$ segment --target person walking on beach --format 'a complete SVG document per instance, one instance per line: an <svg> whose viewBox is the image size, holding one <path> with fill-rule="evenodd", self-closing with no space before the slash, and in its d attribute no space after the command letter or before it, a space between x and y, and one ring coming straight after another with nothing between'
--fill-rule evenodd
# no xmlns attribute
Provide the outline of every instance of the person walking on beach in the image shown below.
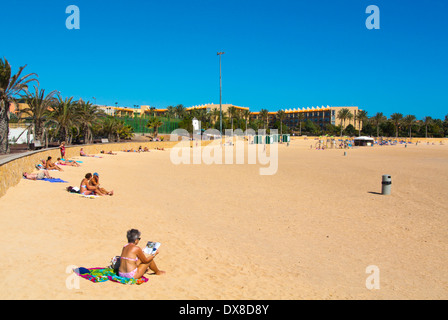
<svg viewBox="0 0 448 320"><path fill-rule="evenodd" d="M162 275L166 272L159 270L154 260L154 259L159 252L158 250L152 255L146 256L142 250L138 245L141 238L141 232L136 229L132 229L127 231L127 237L128 243L123 247L120 260L120 265L118 275L121 277L139 279L145 274L148 269L150 269L157 275Z"/></svg>

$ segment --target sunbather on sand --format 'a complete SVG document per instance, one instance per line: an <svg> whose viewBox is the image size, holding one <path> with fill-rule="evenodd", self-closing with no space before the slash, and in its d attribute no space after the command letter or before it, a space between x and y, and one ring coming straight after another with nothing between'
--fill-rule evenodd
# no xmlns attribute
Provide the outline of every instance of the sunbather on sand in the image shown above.
<svg viewBox="0 0 448 320"><path fill-rule="evenodd" d="M29 180L41 180L46 178L48 179L52 179L54 178L50 176L48 171L46 170L41 170L37 173L30 173L24 172L22 173L23 177Z"/></svg>
<svg viewBox="0 0 448 320"><path fill-rule="evenodd" d="M52 158L53 157L49 156L46 161L45 164L45 169L50 170L55 170L62 171L64 170L52 162Z"/></svg>
<svg viewBox="0 0 448 320"><path fill-rule="evenodd" d="M108 195L112 196L113 194L113 190L109 191L108 191L100 186L99 181L99 177L98 173L94 173L92 178L88 181L91 186L96 188L96 192L98 192L104 195Z"/></svg>
<svg viewBox="0 0 448 320"><path fill-rule="evenodd" d="M154 260L155 256L160 252L157 250L154 255L146 256L142 250L138 245L141 238L141 233L136 229L132 229L127 232L127 237L128 243L123 247L121 255L121 259L119 270L119 276L121 277L139 279L145 274L148 269L150 269L157 275L161 275L166 272L159 270Z"/></svg>
<svg viewBox="0 0 448 320"><path fill-rule="evenodd" d="M82 147L80 150L80 156L91 157L95 157L95 155L90 155L86 154L84 150L83 149Z"/></svg>
<svg viewBox="0 0 448 320"><path fill-rule="evenodd" d="M113 153L112 151L106 152L103 150L101 150L100 153L104 154L117 155L117 153Z"/></svg>
<svg viewBox="0 0 448 320"><path fill-rule="evenodd" d="M63 165L79 167L80 165L75 161L67 161L60 159L62 158L57 158L57 160L55 164L58 165Z"/></svg>

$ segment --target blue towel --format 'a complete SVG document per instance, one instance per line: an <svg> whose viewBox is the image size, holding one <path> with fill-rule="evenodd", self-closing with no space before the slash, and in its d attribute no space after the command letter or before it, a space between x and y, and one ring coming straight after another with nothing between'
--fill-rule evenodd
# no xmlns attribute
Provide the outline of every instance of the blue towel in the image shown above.
<svg viewBox="0 0 448 320"><path fill-rule="evenodd" d="M59 178L55 178L49 179L50 178L45 178L41 180L46 181L53 183L68 183L68 182L63 180Z"/></svg>

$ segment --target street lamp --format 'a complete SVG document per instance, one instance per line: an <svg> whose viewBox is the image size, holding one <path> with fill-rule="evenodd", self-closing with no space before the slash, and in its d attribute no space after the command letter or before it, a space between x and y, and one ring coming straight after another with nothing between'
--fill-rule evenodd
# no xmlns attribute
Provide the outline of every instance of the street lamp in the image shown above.
<svg viewBox="0 0 448 320"><path fill-rule="evenodd" d="M219 57L219 67L220 77L219 75L220 81L220 131L222 137L222 87L221 70L221 55L225 53L226 52L218 52L217 54Z"/></svg>

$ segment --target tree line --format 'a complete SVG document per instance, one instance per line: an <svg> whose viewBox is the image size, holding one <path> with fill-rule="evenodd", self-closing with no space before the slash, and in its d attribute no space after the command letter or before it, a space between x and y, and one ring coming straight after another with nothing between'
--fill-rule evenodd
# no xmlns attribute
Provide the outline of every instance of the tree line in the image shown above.
<svg viewBox="0 0 448 320"><path fill-rule="evenodd" d="M46 145L54 141L66 141L68 145L77 142L92 143L94 136L106 137L112 141L129 138L133 135L132 128L119 119L108 115L97 106L88 101L81 99L76 100L72 97L62 97L59 91L48 92L40 88L37 74L33 73L21 75L26 66L20 67L17 73L13 75L9 62L5 59L0 59L0 154L8 153L10 149L8 138L9 132L9 122L18 122L23 116L30 121L24 123L34 134L34 140ZM19 116L8 112L12 103L17 104L22 103L27 106L20 110ZM34 87L29 90L30 84Z"/></svg>
<svg viewBox="0 0 448 320"><path fill-rule="evenodd" d="M111 141L133 138L133 127L116 117L108 115L96 105L82 99L76 100L72 97L62 97L59 91L52 91L48 93L43 89L39 88L38 76L34 73L22 75L26 66L20 67L17 73L13 75L9 62L5 59L0 59L0 154L9 152L8 136L9 132L9 122L19 121L21 115L17 117L9 113L9 107L11 103L25 103L27 107L20 111L29 117L28 127L34 132L34 139L41 142L47 146L50 141L65 141L69 144L76 142L92 143L95 137L106 137ZM240 109L232 106L222 113L222 130L228 129L255 130L264 129L269 133L270 129L277 129L281 133L292 133L312 135L346 135L350 136L361 135L395 137L448 137L448 115L442 120L429 117L419 120L413 115L404 115L396 112L388 118L380 112L370 117L366 110L360 110L354 116L348 108L343 108L338 111L337 117L342 123L338 126L327 123L322 127L305 117L303 113L297 113L297 125L285 124L286 113L283 109L275 113L273 121L269 122L270 114L267 109L261 109L258 117L252 117L252 113L247 109ZM167 120L176 119L179 127L192 132L192 119L195 118L201 121L201 128L206 129L212 128L220 130L220 111L216 108L210 110L204 109L188 109L181 104L174 106L168 106L164 116ZM154 129L154 137L158 135L158 129L165 123L156 115L155 108L150 108L149 113L154 112L153 117L145 122L145 126ZM355 124L363 128L357 131ZM29 85L33 83L33 89L29 90Z"/></svg>
<svg viewBox="0 0 448 320"><path fill-rule="evenodd" d="M442 119L437 119L427 116L420 120L414 115L410 114L406 115L399 113L392 113L388 119L382 112L378 112L369 118L367 111L361 109L354 117L348 108L344 108L338 111L337 117L341 120L342 124L339 129L341 135L344 133L351 136L364 134L362 135L381 137L392 137L396 138L401 137L411 137L439 138L448 136L448 113L442 121ZM358 128L362 127L362 130L357 130L350 124L351 120L358 123ZM345 126L347 120L349 124Z"/></svg>

